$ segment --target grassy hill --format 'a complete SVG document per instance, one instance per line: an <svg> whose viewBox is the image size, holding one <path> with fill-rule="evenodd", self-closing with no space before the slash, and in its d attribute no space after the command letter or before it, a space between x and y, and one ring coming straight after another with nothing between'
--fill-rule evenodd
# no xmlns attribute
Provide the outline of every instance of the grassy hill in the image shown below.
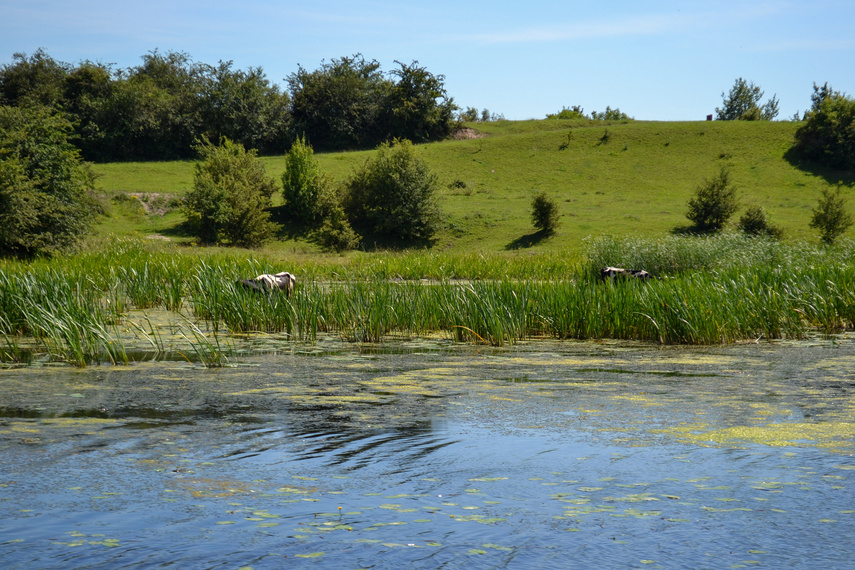
<svg viewBox="0 0 855 570"><path fill-rule="evenodd" d="M609 122L541 120L470 124L481 138L446 141L419 146L420 153L441 181L440 203L448 221L433 249L452 252L494 252L513 250L579 252L586 237L603 235L652 237L663 236L689 223L685 217L687 203L700 183L716 174L723 165L729 168L743 207L732 220L734 224L747 206L755 204L766 208L772 222L785 230L785 240L817 240L815 232L808 227L811 212L824 188L841 183L851 189L855 180L852 172L804 170L785 158L799 122ZM183 216L168 207L168 197L182 196L193 183L193 161L97 164L99 187L112 197L111 213L98 226L99 234L162 234L176 241L192 241L175 231ZM532 195L543 190L560 205L561 224L555 236L539 241L529 217ZM316 154L322 169L341 181L366 160L371 151ZM264 249L271 251L312 252L317 248L302 239L287 238ZM284 168L284 157L263 157L268 172L278 180ZM127 199L130 193L143 194L144 205L135 198Z"/></svg>

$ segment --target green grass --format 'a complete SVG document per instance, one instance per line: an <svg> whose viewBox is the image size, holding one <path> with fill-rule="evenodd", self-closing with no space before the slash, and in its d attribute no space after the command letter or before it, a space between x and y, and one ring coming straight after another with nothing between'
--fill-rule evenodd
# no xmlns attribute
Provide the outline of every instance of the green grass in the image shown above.
<svg viewBox="0 0 855 570"><path fill-rule="evenodd" d="M743 207L732 220L734 224L749 203L765 207L772 222L785 229L785 240L817 239L807 223L823 188L841 182L850 187L855 181L852 173L803 171L784 158L800 122L603 122L542 120L538 121L506 121L471 125L483 132L484 138L419 145L420 153L441 181L440 203L447 219L433 250L447 252L502 252L518 248L530 251L581 251L584 238L594 235L660 237L689 223L684 214L697 186L725 165L729 167ZM108 192L141 192L183 195L192 184L193 162L97 164L101 187ZM116 206L99 227L99 234L140 235L163 233L179 241L192 241L169 232L182 221L177 212L163 216L141 215ZM535 233L530 217L531 200L536 191L543 191L559 204L561 216L557 234L545 240ZM316 154L323 171L342 181L369 156L371 151ZM314 252L317 248L297 237L268 245L269 250L287 254ZM262 157L269 174L278 180L284 168L283 156ZM449 187L456 180L466 187Z"/></svg>
<svg viewBox="0 0 855 570"><path fill-rule="evenodd" d="M227 366L237 337L273 333L283 340L314 341L320 333L333 334L354 342L381 342L390 337L439 334L462 341L500 345L531 338L586 339L611 338L687 344L731 343L751 339L803 338L815 332L832 335L855 325L855 242L846 239L833 248L802 243L788 245L772 240L726 234L714 237L608 238L588 240L583 261L573 265L570 256L545 253L510 257L500 254L440 254L419 252L354 256L342 264L318 264L312 256L297 258L291 268L299 277L293 298L277 293L262 296L235 285L235 278L271 271L272 259L231 250L200 256L176 246L156 246L141 240L115 240L102 250L57 259L26 262L0 259L0 361L26 361L24 345L43 355L81 367L100 362L128 364L127 333L151 345L154 353L167 351L162 335L142 311L157 310L180 317L179 332L205 367ZM652 281L600 282L595 276L603 258L651 267L660 279Z"/></svg>

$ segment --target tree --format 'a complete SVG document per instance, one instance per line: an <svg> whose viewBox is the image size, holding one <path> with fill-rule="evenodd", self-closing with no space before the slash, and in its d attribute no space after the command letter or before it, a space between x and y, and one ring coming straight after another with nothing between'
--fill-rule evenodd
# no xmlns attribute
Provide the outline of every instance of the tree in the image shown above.
<svg viewBox="0 0 855 570"><path fill-rule="evenodd" d="M390 72L397 80L390 89L386 99L386 112L388 116L387 135L391 138L407 139L417 143L445 138L450 134L454 125L454 112L457 107L444 88L444 75L433 75L415 61L408 65L395 61L401 68Z"/></svg>
<svg viewBox="0 0 855 570"><path fill-rule="evenodd" d="M80 158L79 151L68 141L73 128L68 120L46 108L33 106L19 107L0 106L0 228L0 253L24 256L53 253L73 248L90 229L95 216L96 208L90 194L94 187L94 176Z"/></svg>
<svg viewBox="0 0 855 570"><path fill-rule="evenodd" d="M731 183L729 170L723 166L718 175L706 181L697 188L694 198L688 202L689 210L686 216L694 224L693 230L699 232L716 232L721 230L730 218L738 210L738 201L736 189Z"/></svg>
<svg viewBox="0 0 855 570"><path fill-rule="evenodd" d="M383 107L383 102L390 88L390 84L380 72L380 64L375 61L366 61L360 53L352 56L321 63L319 70L309 72L299 65L298 71L288 76L294 132L307 134L314 147L326 150L339 150L372 146L380 140L379 121Z"/></svg>
<svg viewBox="0 0 855 570"><path fill-rule="evenodd" d="M717 120L771 120L777 116L779 103L775 95L761 107L760 102L765 93L752 82L748 82L740 77L736 81L729 94L722 93L723 101L723 108L716 108Z"/></svg>
<svg viewBox="0 0 855 570"><path fill-rule="evenodd" d="M375 155L366 161L363 167L355 172L347 182L346 210L351 218L354 227L363 233L395 242L422 242L431 239L439 226L440 214L435 195L439 185L437 177L418 156L412 143L407 140L395 140L392 144L384 143L379 146Z"/></svg>
<svg viewBox="0 0 855 570"><path fill-rule="evenodd" d="M558 226L559 216L557 203L548 197L545 192L540 192L534 196L531 206L532 208L532 220L534 227L544 234L549 235L554 234Z"/></svg>
<svg viewBox="0 0 855 570"><path fill-rule="evenodd" d="M839 187L833 191L828 188L823 190L817 206L813 211L809 226L819 231L821 240L831 246L853 223L852 215L847 212L845 206L846 202L842 195Z"/></svg>
<svg viewBox="0 0 855 570"><path fill-rule="evenodd" d="M304 136L297 139L291 147L285 158L285 170L282 176L283 196L288 212L288 217L297 222L310 226L321 219L321 198L324 191L324 185L330 183L322 176L319 166L313 156L312 146L308 144Z"/></svg>
<svg viewBox="0 0 855 570"><path fill-rule="evenodd" d="M247 247L256 247L272 239L279 226L270 221L271 196L276 189L275 180L267 176L263 163L257 158L255 150L246 151L242 145L223 138L219 147L205 141L196 147L202 160L195 165L194 183L193 188L185 197L183 207L189 223L200 240L205 243L216 243L227 242L233 245Z"/></svg>
<svg viewBox="0 0 855 570"><path fill-rule="evenodd" d="M820 87L814 84L814 93L812 97L812 108L805 114L806 123L796 131L793 149L797 155L831 167L855 169L855 100L840 92L833 90L827 83Z"/></svg>

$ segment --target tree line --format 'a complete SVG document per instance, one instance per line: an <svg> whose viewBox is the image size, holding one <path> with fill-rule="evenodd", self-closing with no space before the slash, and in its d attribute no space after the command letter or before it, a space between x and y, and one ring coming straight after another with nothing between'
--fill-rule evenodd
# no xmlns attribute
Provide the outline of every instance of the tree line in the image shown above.
<svg viewBox="0 0 855 570"><path fill-rule="evenodd" d="M397 67L385 74L375 60L367 60L360 54L324 62L312 72L301 66L287 78L287 91L268 80L262 68L235 69L232 61L220 61L216 66L195 61L186 53L152 51L142 57L142 64L122 69L98 62L84 61L73 65L55 60L41 48L33 54L15 53L12 62L0 67L0 105L16 107L45 107L65 116L73 127L72 142L89 162L195 158L195 146L202 140L219 141L223 137L263 154L282 153L297 137L305 135L316 149L325 151L370 148L395 138L423 142L445 138L454 129L456 106L444 88L444 76L433 74L415 61L409 64L396 62Z"/></svg>

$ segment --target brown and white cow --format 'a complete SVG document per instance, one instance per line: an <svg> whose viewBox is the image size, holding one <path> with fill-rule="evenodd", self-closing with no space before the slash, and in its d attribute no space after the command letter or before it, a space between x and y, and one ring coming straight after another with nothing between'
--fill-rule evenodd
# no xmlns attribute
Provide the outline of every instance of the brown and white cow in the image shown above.
<svg viewBox="0 0 855 570"><path fill-rule="evenodd" d="M648 271L642 270L627 269L608 266L600 270L600 279L604 281L608 280L615 281L619 279L626 279L630 278L637 279L644 281L649 280L654 278Z"/></svg>
<svg viewBox="0 0 855 570"><path fill-rule="evenodd" d="M292 297L296 277L288 272L282 272L275 274L262 274L253 279L242 279L237 281L237 284L258 292L271 292L276 290L285 292L288 297Z"/></svg>

